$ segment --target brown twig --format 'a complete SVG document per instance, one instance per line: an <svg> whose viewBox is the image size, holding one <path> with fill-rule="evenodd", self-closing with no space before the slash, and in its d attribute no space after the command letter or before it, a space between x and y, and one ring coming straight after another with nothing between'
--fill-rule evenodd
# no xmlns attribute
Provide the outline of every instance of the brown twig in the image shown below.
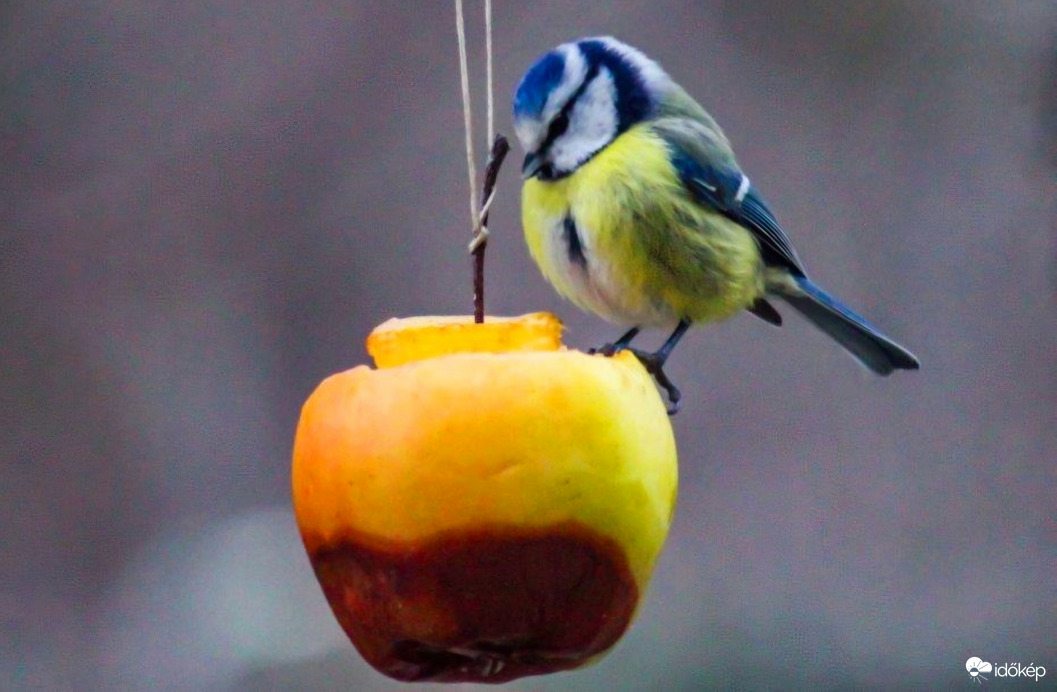
<svg viewBox="0 0 1057 692"><path fill-rule="evenodd" d="M502 134L497 134L493 142L484 175L484 180L481 221L474 226L474 237L477 238L487 226L489 215L490 203L500 168L510 148L508 140ZM484 320L484 262L487 239L487 235L477 243L473 250L474 323L482 324Z"/></svg>

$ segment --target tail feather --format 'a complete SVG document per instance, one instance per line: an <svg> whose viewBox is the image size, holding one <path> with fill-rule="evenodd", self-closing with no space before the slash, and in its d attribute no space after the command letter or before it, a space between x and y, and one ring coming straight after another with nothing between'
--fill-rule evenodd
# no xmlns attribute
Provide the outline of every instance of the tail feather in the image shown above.
<svg viewBox="0 0 1057 692"><path fill-rule="evenodd" d="M800 291L782 291L781 297L808 320L836 341L868 368L879 375L888 375L898 369L918 369L920 364L916 357L904 348L884 335L881 331L805 277L793 277Z"/></svg>

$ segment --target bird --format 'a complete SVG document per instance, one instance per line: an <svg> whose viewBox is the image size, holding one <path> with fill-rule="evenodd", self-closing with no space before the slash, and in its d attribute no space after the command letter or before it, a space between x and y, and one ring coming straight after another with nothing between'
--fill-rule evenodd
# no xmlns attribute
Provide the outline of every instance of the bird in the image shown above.
<svg viewBox="0 0 1057 692"><path fill-rule="evenodd" d="M535 60L517 85L513 100L513 128L525 155L522 171L522 224L529 251L548 283L577 306L627 330L617 340L592 351L609 356L626 349L635 353L668 396L670 413L678 412L682 394L663 371L665 363L690 326L720 321L746 311L778 327L783 319L771 300L779 298L843 347L869 370L881 376L921 367L917 357L810 279L790 240L754 184L740 168L728 138L713 118L656 62L628 44L609 36L578 39L558 46ZM672 330L660 349L648 353L631 347L632 340L646 327Z"/></svg>

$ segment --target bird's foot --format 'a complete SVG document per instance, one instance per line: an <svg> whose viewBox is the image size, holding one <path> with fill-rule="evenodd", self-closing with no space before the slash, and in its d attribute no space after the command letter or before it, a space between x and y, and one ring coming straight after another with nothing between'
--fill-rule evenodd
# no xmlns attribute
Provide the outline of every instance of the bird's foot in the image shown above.
<svg viewBox="0 0 1057 692"><path fill-rule="evenodd" d="M668 354L661 352L651 353L628 347L629 351L635 355L655 381L666 393L669 401L667 412L669 416L673 416L681 410L681 392L668 377L663 369Z"/></svg>
<svg viewBox="0 0 1057 692"><path fill-rule="evenodd" d="M621 351L627 350L634 354L659 386L666 392L669 402L667 410L669 416L675 415L681 408L681 392L671 381L663 370L663 366L675 345L679 341L690 325L689 320L681 320L676 328L662 347L657 351L652 353L630 348L629 344L640 331L639 327L634 327L629 330L615 342L605 344L601 348L588 350L591 355L599 354L610 358Z"/></svg>
<svg viewBox="0 0 1057 692"><path fill-rule="evenodd" d="M587 352L591 355L599 354L607 357L611 357L617 353L628 348L630 343L640 331L640 327L633 327L614 342L608 343L597 349L592 348Z"/></svg>

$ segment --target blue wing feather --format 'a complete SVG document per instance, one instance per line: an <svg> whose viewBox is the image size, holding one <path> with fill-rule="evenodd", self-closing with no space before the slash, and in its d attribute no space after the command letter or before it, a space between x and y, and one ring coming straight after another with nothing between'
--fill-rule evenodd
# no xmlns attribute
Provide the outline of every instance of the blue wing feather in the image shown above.
<svg viewBox="0 0 1057 692"><path fill-rule="evenodd" d="M803 265L789 239L754 186L750 188L731 218L752 230L761 240L765 248L771 252L794 273L801 276L806 275Z"/></svg>
<svg viewBox="0 0 1057 692"><path fill-rule="evenodd" d="M886 375L898 369L917 369L920 363L910 352L887 337L863 318L807 279L804 268L791 243L758 191L741 172L725 139L718 138L702 124L690 120L673 118L653 124L654 131L668 144L671 162L685 187L694 200L741 225L752 233L759 245L764 262L769 266L783 268L791 274L795 283L791 287L779 282L772 287L772 294L780 297L840 344L876 374ZM758 316L774 324L780 324L778 313L765 301L758 301L748 309Z"/></svg>
<svg viewBox="0 0 1057 692"><path fill-rule="evenodd" d="M741 200L736 197L745 175L735 168L711 165L695 158L673 143L669 142L673 151L672 162L685 186L698 201L709 206L752 231L762 247L765 261L769 264L785 266L797 275L805 275L805 270L788 237L782 229L755 187L751 186Z"/></svg>

